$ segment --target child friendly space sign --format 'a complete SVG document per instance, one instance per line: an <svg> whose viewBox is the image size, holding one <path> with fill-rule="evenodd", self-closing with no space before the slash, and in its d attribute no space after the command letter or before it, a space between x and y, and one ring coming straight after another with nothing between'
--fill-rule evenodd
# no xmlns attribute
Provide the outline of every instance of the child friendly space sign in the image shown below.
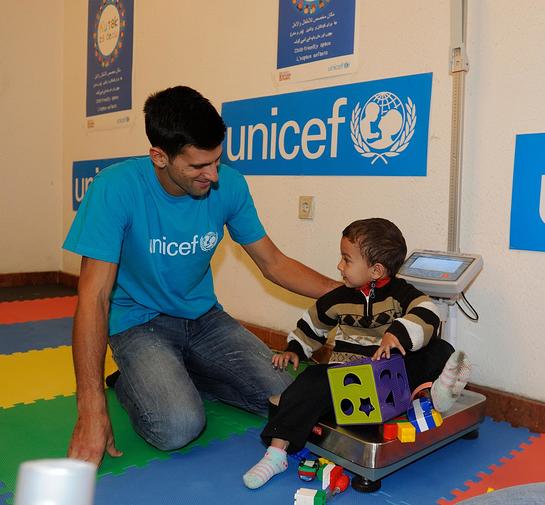
<svg viewBox="0 0 545 505"><path fill-rule="evenodd" d="M426 73L265 97L222 103L222 113L227 129L222 161L249 175L364 175L425 176L427 171L427 150L432 80L432 73Z"/></svg>

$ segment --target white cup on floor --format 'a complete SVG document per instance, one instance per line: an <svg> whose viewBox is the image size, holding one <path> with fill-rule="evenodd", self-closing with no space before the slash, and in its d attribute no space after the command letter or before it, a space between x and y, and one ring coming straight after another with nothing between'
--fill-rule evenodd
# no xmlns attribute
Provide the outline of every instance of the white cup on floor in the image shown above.
<svg viewBox="0 0 545 505"><path fill-rule="evenodd" d="M94 498L97 466L91 463L69 458L47 459L24 462L19 468L15 496L15 505L93 505Z"/></svg>

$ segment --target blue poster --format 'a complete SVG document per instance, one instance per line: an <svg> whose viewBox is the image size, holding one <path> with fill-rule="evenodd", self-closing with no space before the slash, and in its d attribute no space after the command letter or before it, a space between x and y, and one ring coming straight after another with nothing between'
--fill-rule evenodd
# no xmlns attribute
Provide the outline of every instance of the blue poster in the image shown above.
<svg viewBox="0 0 545 505"><path fill-rule="evenodd" d="M103 169L115 163L124 161L134 157L118 157L118 158L78 161L73 161L72 174L72 196L73 210L77 211L84 197L89 186L93 181L95 176Z"/></svg>
<svg viewBox="0 0 545 505"><path fill-rule="evenodd" d="M351 54L354 53L355 0L279 0L279 10L277 64L278 69Z"/></svg>
<svg viewBox="0 0 545 505"><path fill-rule="evenodd" d="M87 82L86 116L90 117L119 111L130 110L132 106L132 70L133 48L133 0L89 0L88 23Z"/></svg>
<svg viewBox="0 0 545 505"><path fill-rule="evenodd" d="M223 161L247 175L346 175L426 176L427 171L428 132L432 83L432 73L426 73L265 97L222 103L222 115L228 128L224 145Z"/></svg>
<svg viewBox="0 0 545 505"><path fill-rule="evenodd" d="M531 134L517 135L516 139L513 180L510 232L510 248L514 249L538 251L545 251L545 133Z"/></svg>

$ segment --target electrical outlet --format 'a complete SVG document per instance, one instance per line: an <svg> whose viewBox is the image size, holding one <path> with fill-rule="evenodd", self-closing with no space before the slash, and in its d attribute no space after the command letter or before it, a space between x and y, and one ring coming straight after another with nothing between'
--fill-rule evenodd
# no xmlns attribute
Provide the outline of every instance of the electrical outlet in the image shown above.
<svg viewBox="0 0 545 505"><path fill-rule="evenodd" d="M312 219L314 216L314 196L299 196L299 210L298 215L299 219Z"/></svg>

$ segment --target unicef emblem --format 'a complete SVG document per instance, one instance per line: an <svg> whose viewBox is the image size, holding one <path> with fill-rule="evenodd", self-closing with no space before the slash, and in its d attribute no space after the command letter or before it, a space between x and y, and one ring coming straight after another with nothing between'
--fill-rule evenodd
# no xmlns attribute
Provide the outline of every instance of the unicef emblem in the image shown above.
<svg viewBox="0 0 545 505"><path fill-rule="evenodd" d="M218 234L215 232L208 232L208 233L200 238L200 246L201 250L205 252L210 250L214 248L218 241Z"/></svg>
<svg viewBox="0 0 545 505"><path fill-rule="evenodd" d="M373 158L371 164L380 159L387 165L389 158L397 156L407 148L414 133L416 124L416 107L408 96L405 105L394 93L383 91L372 96L362 108L359 101L352 113L350 126L351 130L351 137L355 149L362 156L366 158Z"/></svg>

